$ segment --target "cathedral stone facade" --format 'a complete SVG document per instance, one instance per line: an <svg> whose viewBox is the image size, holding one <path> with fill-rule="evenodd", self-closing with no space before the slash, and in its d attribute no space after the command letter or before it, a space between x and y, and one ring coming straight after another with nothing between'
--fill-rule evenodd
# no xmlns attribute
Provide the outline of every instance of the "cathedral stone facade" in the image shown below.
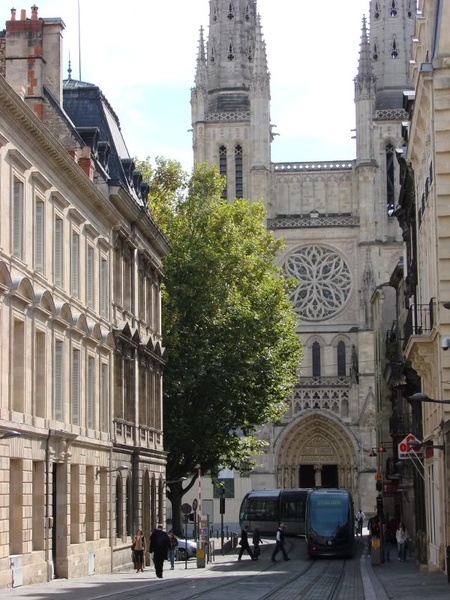
<svg viewBox="0 0 450 600"><path fill-rule="evenodd" d="M406 90L411 89L408 71L416 7L413 0L371 0L367 19L362 16L359 67L354 81L356 116L356 158L341 158L328 162L298 162L272 163L271 156L270 78L262 27L263 16L258 15L256 0L210 0L209 36L201 29L195 83L191 96L194 157L196 162L208 161L215 164L227 178L226 194L230 202L236 197L265 200L268 212L267 227L286 241L285 251L277 258L287 276L299 280L291 299L300 318L299 334L304 348L304 358L286 416L279 422L268 424L260 434L270 443L251 476L251 488L275 487L344 486L352 491L356 502L367 512L374 511L376 462L369 456L376 443L376 421L383 391L377 382L377 330L381 323L387 330L389 315L373 315L373 295L387 283L402 254L402 235L394 214L398 183L398 162L395 155L403 150L402 123L407 117L403 105Z"/></svg>

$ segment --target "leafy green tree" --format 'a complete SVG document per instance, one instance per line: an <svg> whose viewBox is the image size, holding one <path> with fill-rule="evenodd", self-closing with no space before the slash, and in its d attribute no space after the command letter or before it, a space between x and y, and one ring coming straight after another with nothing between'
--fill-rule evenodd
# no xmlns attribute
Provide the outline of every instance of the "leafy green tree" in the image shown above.
<svg viewBox="0 0 450 600"><path fill-rule="evenodd" d="M205 165L198 165L189 179L177 163L159 158L150 178L151 209L157 222L171 243L172 250L164 262L166 277L163 293L163 339L169 353L164 375L164 444L168 454L167 479L177 483L168 484L168 496L172 503L174 527L179 534L181 529L180 512L182 497L195 483L198 467L215 475L222 466L248 471L253 466L252 457L261 451L262 443L253 434L264 424L278 419L286 412L287 399L296 380L301 354L299 338L296 332L297 321L289 296L289 283L274 263L283 243L266 230L264 204L238 199L230 204L221 197L225 182L216 169ZM178 479L186 476L190 481L184 489Z"/></svg>

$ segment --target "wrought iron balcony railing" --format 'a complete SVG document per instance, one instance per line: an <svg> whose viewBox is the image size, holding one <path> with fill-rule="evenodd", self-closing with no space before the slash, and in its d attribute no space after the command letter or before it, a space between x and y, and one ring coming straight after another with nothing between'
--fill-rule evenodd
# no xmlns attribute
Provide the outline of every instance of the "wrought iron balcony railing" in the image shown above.
<svg viewBox="0 0 450 600"><path fill-rule="evenodd" d="M409 340L412 335L426 335L430 333L434 325L435 300L434 298L430 300L429 304L414 304L409 309L404 329L404 336L403 349L405 348Z"/></svg>

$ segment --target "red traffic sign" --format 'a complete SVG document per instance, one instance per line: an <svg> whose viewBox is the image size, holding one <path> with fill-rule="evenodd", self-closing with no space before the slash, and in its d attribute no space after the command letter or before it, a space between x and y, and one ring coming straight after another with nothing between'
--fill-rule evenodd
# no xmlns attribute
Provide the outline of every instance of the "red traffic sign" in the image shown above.
<svg viewBox="0 0 450 600"><path fill-rule="evenodd" d="M192 503L192 510L195 512L197 510L198 506L198 500L195 498Z"/></svg>
<svg viewBox="0 0 450 600"><path fill-rule="evenodd" d="M398 445L398 455L399 459L403 459L414 458L422 455L423 451L421 446L415 446L410 444L410 442L421 442L418 438L412 434L408 434Z"/></svg>

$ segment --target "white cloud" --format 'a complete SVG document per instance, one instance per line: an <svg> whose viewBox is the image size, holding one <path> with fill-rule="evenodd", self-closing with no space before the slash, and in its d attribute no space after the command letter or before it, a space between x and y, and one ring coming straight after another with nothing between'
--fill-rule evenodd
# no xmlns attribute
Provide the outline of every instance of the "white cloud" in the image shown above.
<svg viewBox="0 0 450 600"><path fill-rule="evenodd" d="M183 157L183 164L190 165L193 159L185 160L191 153L189 90L193 84L200 26L207 28L209 17L209 0L157 2L153 0L136 0L132 3L113 3L109 0L81 1L82 79L97 84L102 90L119 116L130 152L142 156L170 153L167 157ZM286 140L300 148L307 143L312 152L320 152L323 145L334 148L344 159L348 154L350 130L354 126L353 81L357 67L362 14L368 12L369 0L357 0L309 2L286 0L258 0L267 50L272 83L272 121L278 125L277 149ZM42 0L39 4L39 16L43 18L61 16L67 27L64 37L66 67L70 50L74 78L78 78L78 41L77 0ZM310 160L321 160L320 155L311 155ZM298 160L296 155L289 160Z"/></svg>

